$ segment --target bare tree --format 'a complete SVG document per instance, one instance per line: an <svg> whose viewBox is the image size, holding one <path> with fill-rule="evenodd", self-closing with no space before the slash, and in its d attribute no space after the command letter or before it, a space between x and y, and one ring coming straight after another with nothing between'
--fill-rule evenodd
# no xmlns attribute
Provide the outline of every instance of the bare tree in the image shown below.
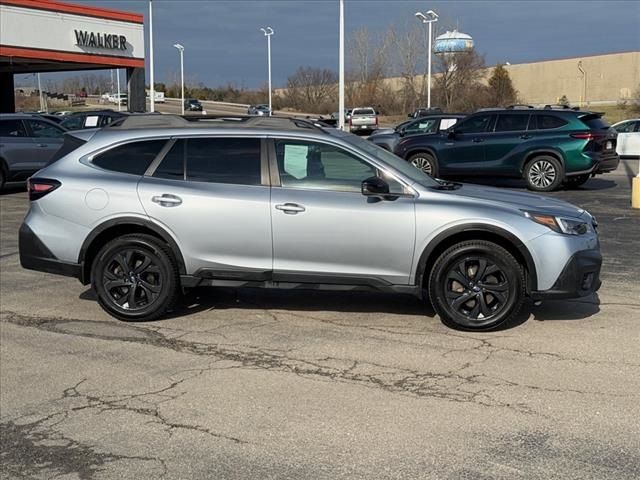
<svg viewBox="0 0 640 480"><path fill-rule="evenodd" d="M470 51L451 54L440 55L436 57L436 67L439 72L435 79L435 96L439 104L448 111L472 111L488 105L487 88L480 83L485 74L485 62L484 57L478 54L474 49Z"/></svg>
<svg viewBox="0 0 640 480"><path fill-rule="evenodd" d="M393 48L396 53L397 63L396 67L400 73L401 83L400 95L398 109L405 112L415 109L423 96L426 83L423 78L419 82L418 71L418 66L426 55L424 48L424 34L423 29L416 25L410 27L408 26L398 35L393 27L390 31Z"/></svg>
<svg viewBox="0 0 640 480"><path fill-rule="evenodd" d="M337 72L327 69L308 67L301 67L292 75L288 77L286 95L282 103L297 109L310 112L326 113L335 106L338 77Z"/></svg>
<svg viewBox="0 0 640 480"><path fill-rule="evenodd" d="M373 105L379 102L385 78L390 70L390 58L393 42L393 33L391 29L382 35L372 38L367 28L361 28L354 33L350 40L348 49L349 61L348 83L345 94L349 103L353 105Z"/></svg>

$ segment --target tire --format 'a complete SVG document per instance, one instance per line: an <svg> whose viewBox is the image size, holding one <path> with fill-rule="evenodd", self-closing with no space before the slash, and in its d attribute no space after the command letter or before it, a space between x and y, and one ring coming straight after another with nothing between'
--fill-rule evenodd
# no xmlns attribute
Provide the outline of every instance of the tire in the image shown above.
<svg viewBox="0 0 640 480"><path fill-rule="evenodd" d="M174 306L180 295L180 281L177 263L169 247L153 236L142 234L131 234L116 238L108 243L100 250L93 263L91 273L91 282L101 307L111 315L124 321L150 321L158 319Z"/></svg>
<svg viewBox="0 0 640 480"><path fill-rule="evenodd" d="M438 177L438 165L435 156L426 152L422 152L411 155L408 159L408 162L425 173L433 177Z"/></svg>
<svg viewBox="0 0 640 480"><path fill-rule="evenodd" d="M0 165L0 191L4 190L4 188L6 180L6 176L4 170L3 170Z"/></svg>
<svg viewBox="0 0 640 480"><path fill-rule="evenodd" d="M565 185L569 188L575 188L580 186L587 182L591 176L590 174L582 174L584 175L579 175L568 177L565 180Z"/></svg>
<svg viewBox="0 0 640 480"><path fill-rule="evenodd" d="M506 249L489 241L478 240L458 243L441 254L436 261L429 275L428 286L429 297L434 309L444 324L453 329L472 331L492 330L512 320L520 310L525 298L525 278L524 269Z"/></svg>
<svg viewBox="0 0 640 480"><path fill-rule="evenodd" d="M554 157L546 155L541 155L533 158L525 167L524 178L529 189L535 191L547 192L555 190L561 185L564 179L564 170L561 163Z"/></svg>

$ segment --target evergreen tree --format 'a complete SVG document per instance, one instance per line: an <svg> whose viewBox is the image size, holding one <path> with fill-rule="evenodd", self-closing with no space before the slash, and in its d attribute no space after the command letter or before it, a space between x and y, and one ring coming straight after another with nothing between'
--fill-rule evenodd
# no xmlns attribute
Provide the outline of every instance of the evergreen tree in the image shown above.
<svg viewBox="0 0 640 480"><path fill-rule="evenodd" d="M488 81L488 92L489 98L493 106L503 107L517 103L517 92L513 86L512 81L507 70L506 70L502 64L498 64L494 69L491 76Z"/></svg>

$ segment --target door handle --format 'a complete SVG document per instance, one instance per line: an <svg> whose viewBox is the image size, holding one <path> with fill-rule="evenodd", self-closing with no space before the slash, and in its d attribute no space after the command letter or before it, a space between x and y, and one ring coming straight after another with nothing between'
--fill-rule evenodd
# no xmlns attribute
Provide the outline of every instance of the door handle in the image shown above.
<svg viewBox="0 0 640 480"><path fill-rule="evenodd" d="M474 138L472 141L475 143L479 143L484 141L484 139L480 138Z"/></svg>
<svg viewBox="0 0 640 480"><path fill-rule="evenodd" d="M168 194L164 194L161 196L153 196L151 200L156 203L163 207L174 207L179 205L182 203L182 199L177 196Z"/></svg>
<svg viewBox="0 0 640 480"><path fill-rule="evenodd" d="M531 135L525 134L524 134L519 137L522 139L530 139L531 137Z"/></svg>
<svg viewBox="0 0 640 480"><path fill-rule="evenodd" d="M37 144L38 147L48 147L48 144L38 143L40 144Z"/></svg>
<svg viewBox="0 0 640 480"><path fill-rule="evenodd" d="M287 203L283 204L279 204L274 207L279 210L284 212L285 214L289 214L291 215L303 212L306 210L303 206L293 203Z"/></svg>

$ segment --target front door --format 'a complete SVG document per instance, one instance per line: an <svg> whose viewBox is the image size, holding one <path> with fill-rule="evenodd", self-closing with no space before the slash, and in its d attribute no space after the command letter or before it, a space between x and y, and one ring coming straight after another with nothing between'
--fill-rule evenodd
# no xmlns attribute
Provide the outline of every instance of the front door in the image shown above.
<svg viewBox="0 0 640 480"><path fill-rule="evenodd" d="M42 169L60 148L63 142L63 138L65 131L61 128L51 123L35 119L27 119L23 121L27 124L29 134L34 148L33 149L32 159L34 163L34 170Z"/></svg>
<svg viewBox="0 0 640 480"><path fill-rule="evenodd" d="M280 139L274 139L270 149L272 178L271 215L273 228L274 280L318 283L373 284L409 284L415 242L415 222L414 197L398 182L387 176L368 161L339 147L320 142ZM364 179L377 175L386 179L390 185L391 192L399 194L392 200L381 200L364 197L361 192L361 184Z"/></svg>
<svg viewBox="0 0 640 480"><path fill-rule="evenodd" d="M492 129L495 122L495 114L488 113L471 116L453 127L455 134L444 137L438 160L441 173L450 175L476 173L483 168L485 156L485 143L488 133Z"/></svg>
<svg viewBox="0 0 640 480"><path fill-rule="evenodd" d="M189 274L199 273L206 277L239 280L261 280L269 277L272 267L272 248L268 177L262 165L261 145L263 141L259 138L242 138L201 137L178 139L152 174L144 177L138 184L138 194L146 213L155 221L172 233L180 248Z"/></svg>

